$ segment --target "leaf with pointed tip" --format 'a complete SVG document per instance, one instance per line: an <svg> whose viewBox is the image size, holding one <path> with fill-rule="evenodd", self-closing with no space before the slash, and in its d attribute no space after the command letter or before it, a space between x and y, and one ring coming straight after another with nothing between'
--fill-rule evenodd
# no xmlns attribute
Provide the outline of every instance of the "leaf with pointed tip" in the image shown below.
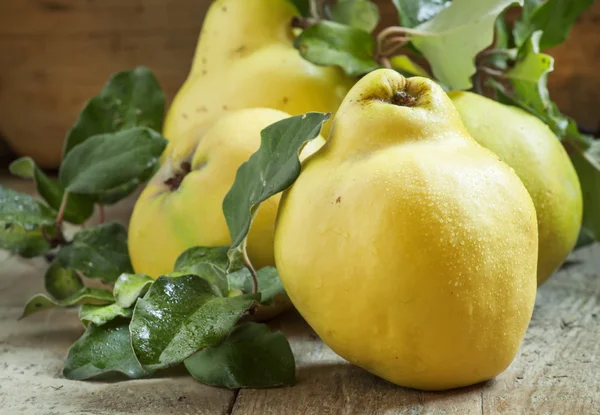
<svg viewBox="0 0 600 415"><path fill-rule="evenodd" d="M132 273L133 269L130 261L127 244L127 232L122 224L115 222L110 222L84 229L76 233L71 244L62 246L58 253L57 257L65 267L79 271L88 278L99 279L112 283L123 273Z"/></svg>
<svg viewBox="0 0 600 415"><path fill-rule="evenodd" d="M265 324L246 323L235 328L227 339L219 346L202 350L185 360L185 365L190 374L202 383L213 386L226 387L231 389L244 388L262 388L289 385L295 384L295 359L286 337L280 332L271 332Z"/></svg>
<svg viewBox="0 0 600 415"><path fill-rule="evenodd" d="M34 179L38 194L47 202L49 206L58 211L62 202L64 195L64 189L58 180L49 178L35 163L31 157L23 157L10 164L9 169L11 173L23 178ZM64 219L68 222L75 224L80 224L84 222L93 214L94 208L94 204L92 200L84 195L70 194L64 211Z"/></svg>
<svg viewBox="0 0 600 415"><path fill-rule="evenodd" d="M390 59L390 63L393 69L397 71L406 76L418 76L430 78L429 74L426 70L416 63L409 57L405 55L399 55Z"/></svg>
<svg viewBox="0 0 600 415"><path fill-rule="evenodd" d="M117 303L113 303L108 305L100 305L86 304L82 305L79 313L79 317L83 324L87 326L90 323L94 323L96 326L100 326L119 317L127 318L129 319L132 317L133 309L120 307Z"/></svg>
<svg viewBox="0 0 600 415"><path fill-rule="evenodd" d="M105 304L112 303L114 299L111 293L106 290L95 288L84 288L74 295L68 298L61 300L55 300L43 294L36 294L28 301L24 309L21 319L38 312L57 307L67 307L84 304Z"/></svg>
<svg viewBox="0 0 600 415"><path fill-rule="evenodd" d="M123 273L117 279L114 286L113 293L116 302L120 307L127 308L135 304L138 298L145 294L154 280L150 277L143 274Z"/></svg>
<svg viewBox="0 0 600 415"><path fill-rule="evenodd" d="M158 131L162 130L165 103L164 96L155 77L148 68L141 66L134 69L120 72L112 76L99 94L87 102L74 126L69 132L66 139L63 155L64 160L71 150L91 137L101 134L112 133L136 127L145 127Z"/></svg>
<svg viewBox="0 0 600 415"><path fill-rule="evenodd" d="M139 127L113 133L95 135L75 147L62 162L59 174L60 181L67 191L98 197L125 187L132 192L134 188L127 187L133 181L140 181L148 176L148 172L154 170L159 161L159 157L166 146L166 141L159 133L144 127ZM123 197L123 193L118 196Z"/></svg>
<svg viewBox="0 0 600 415"><path fill-rule="evenodd" d="M362 30L331 21L323 20L306 29L294 40L294 46L305 59L315 64L324 66L333 65L339 66L350 76L363 75L381 66L374 59L375 42L371 34Z"/></svg>
<svg viewBox="0 0 600 415"><path fill-rule="evenodd" d="M577 172L581 186L583 198L584 206L582 225L585 233L593 238L597 241L600 241L600 142L594 141L588 149L584 149L568 140L565 144L572 162Z"/></svg>
<svg viewBox="0 0 600 415"><path fill-rule="evenodd" d="M451 89L471 89L471 77L476 73L475 60L476 55L492 43L494 34L494 27L496 19L500 13L513 3L523 4L523 0L480 0L476 2L469 0L454 0L450 5L442 10L433 18L417 26L411 34L413 44L427 59L431 65L434 76Z"/></svg>
<svg viewBox="0 0 600 415"><path fill-rule="evenodd" d="M227 254L229 250L228 246L220 247L193 247L187 250L178 257L175 263L174 270L181 273L197 275L206 280L217 287L221 296L227 296L229 291L228 278L226 277L229 261Z"/></svg>
<svg viewBox="0 0 600 415"><path fill-rule="evenodd" d="M63 374L67 379L76 380L82 380L116 372L135 379L149 376L154 372L143 368L137 359L132 349L128 324L129 320L117 318L101 326L90 323L85 332L71 347L64 365Z"/></svg>
<svg viewBox="0 0 600 415"><path fill-rule="evenodd" d="M203 279L194 275L185 275L177 277L160 276L152 285L143 298L137 300L130 327L133 348L137 357L143 366L148 369L158 369L176 365L203 348L217 346L224 341L240 318L256 302L260 300L260 294L249 294L233 297L220 297L214 294L213 286Z"/></svg>
<svg viewBox="0 0 600 415"><path fill-rule="evenodd" d="M313 112L288 118L277 122L267 127L261 131L261 144L259 150L239 167L233 184L223 201L223 210L231 237L233 242L228 255L232 263L239 262L240 252L260 203L291 186L300 173L301 167L299 153L305 144L319 135L323 123L329 119L330 114Z"/></svg>

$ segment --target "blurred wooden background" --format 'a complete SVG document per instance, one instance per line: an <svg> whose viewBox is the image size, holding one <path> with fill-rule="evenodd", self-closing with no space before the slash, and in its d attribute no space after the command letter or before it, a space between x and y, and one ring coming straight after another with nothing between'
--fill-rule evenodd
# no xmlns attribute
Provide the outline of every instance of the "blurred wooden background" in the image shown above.
<svg viewBox="0 0 600 415"><path fill-rule="evenodd" d="M155 72L168 96L172 97L186 77L202 21L210 0L0 0L0 134L23 152L34 152L48 164L60 154L60 145L68 128L72 125L85 101L97 93L111 73L142 64L148 66ZM600 61L600 2L596 2L576 23L568 42L548 52L556 57L556 69L549 79L552 97L564 112L574 117L582 126L596 130L600 125L600 77L596 69ZM385 25L397 22L391 0L379 0ZM5 152L0 145L0 153Z"/></svg>

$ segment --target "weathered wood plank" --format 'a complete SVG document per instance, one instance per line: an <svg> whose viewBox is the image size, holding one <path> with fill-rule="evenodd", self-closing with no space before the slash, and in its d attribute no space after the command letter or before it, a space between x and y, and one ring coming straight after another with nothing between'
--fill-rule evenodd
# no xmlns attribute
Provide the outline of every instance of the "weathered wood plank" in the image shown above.
<svg viewBox="0 0 600 415"><path fill-rule="evenodd" d="M572 257L582 262L557 274L539 290L534 316L519 355L508 370L493 380L467 388L439 393L422 392L397 387L346 363L321 342L305 323L296 315L273 323L274 328L283 330L292 340L292 345L298 364L298 383L295 387L265 390L244 390L240 392L233 410L233 415L294 414L387 414L598 414L600 410L600 246L580 251Z"/></svg>

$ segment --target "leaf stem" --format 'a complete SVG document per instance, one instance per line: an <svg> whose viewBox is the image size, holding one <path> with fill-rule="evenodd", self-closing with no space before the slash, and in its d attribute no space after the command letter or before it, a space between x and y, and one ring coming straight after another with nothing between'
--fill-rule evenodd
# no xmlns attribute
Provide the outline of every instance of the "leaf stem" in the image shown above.
<svg viewBox="0 0 600 415"><path fill-rule="evenodd" d="M319 12L317 2L317 0L309 0L309 8L310 14L313 19L319 19Z"/></svg>
<svg viewBox="0 0 600 415"><path fill-rule="evenodd" d="M99 224L104 224L105 222L105 209L103 204L98 204L99 220Z"/></svg>
<svg viewBox="0 0 600 415"><path fill-rule="evenodd" d="M57 228L61 228L64 218L64 216L68 199L69 193L68 191L65 191L58 211L56 224Z"/></svg>
<svg viewBox="0 0 600 415"><path fill-rule="evenodd" d="M253 288L252 293L257 293L258 291L258 282L256 272L248 256L246 248L244 242L244 246L242 250L244 263L248 269L252 277L253 281Z"/></svg>

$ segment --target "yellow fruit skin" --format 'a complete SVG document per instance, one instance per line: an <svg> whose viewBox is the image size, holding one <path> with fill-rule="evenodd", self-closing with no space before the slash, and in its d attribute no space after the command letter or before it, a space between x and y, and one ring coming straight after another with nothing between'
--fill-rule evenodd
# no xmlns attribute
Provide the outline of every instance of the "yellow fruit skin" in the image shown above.
<svg viewBox="0 0 600 415"><path fill-rule="evenodd" d="M208 129L199 127L191 130L177 143L166 162L148 184L136 202L130 222L128 241L133 268L136 272L147 274L155 278L172 270L178 256L185 250L194 246L218 246L229 245L231 241L222 208L223 199L233 183L238 167L250 157L260 146L260 131L272 123L288 117L286 113L271 109L247 109L229 113L220 118ZM274 223L280 196L276 195L262 204L254 221L248 238L248 253L256 268L274 264L273 251ZM190 162L192 171L184 177L178 189L171 191L165 181L173 176L173 172L179 170L182 162ZM312 152L324 142L320 136L310 147L305 149L303 155Z"/></svg>
<svg viewBox="0 0 600 415"><path fill-rule="evenodd" d="M449 94L471 136L482 145L492 151L515 170L527 189L536 207L539 234L538 285L546 281L564 261L575 245L581 225L583 205L580 185L577 174L563 146L547 125L532 115L516 107L507 106L473 93L453 91Z"/></svg>
<svg viewBox="0 0 600 415"><path fill-rule="evenodd" d="M417 77L407 79L391 70L377 70L364 77L348 94L334 121L333 134L323 148L305 161L299 178L282 197L275 232L275 257L280 276L291 301L314 330L337 353L350 362L398 385L427 390L441 390L473 384L496 376L510 364L522 340L532 313L536 292L537 226L534 206L523 184L509 167L469 137L447 95L433 81ZM390 104L400 90L418 99L411 107Z"/></svg>
<svg viewBox="0 0 600 415"><path fill-rule="evenodd" d="M311 111L334 112L353 83L339 68L317 66L303 59L293 45L294 36L290 24L297 12L288 0L217 0L212 5L206 17L197 48L192 69L185 83L176 96L168 112L163 133L171 141L177 141L192 125L228 111L244 108L264 107L278 109L296 115Z"/></svg>

